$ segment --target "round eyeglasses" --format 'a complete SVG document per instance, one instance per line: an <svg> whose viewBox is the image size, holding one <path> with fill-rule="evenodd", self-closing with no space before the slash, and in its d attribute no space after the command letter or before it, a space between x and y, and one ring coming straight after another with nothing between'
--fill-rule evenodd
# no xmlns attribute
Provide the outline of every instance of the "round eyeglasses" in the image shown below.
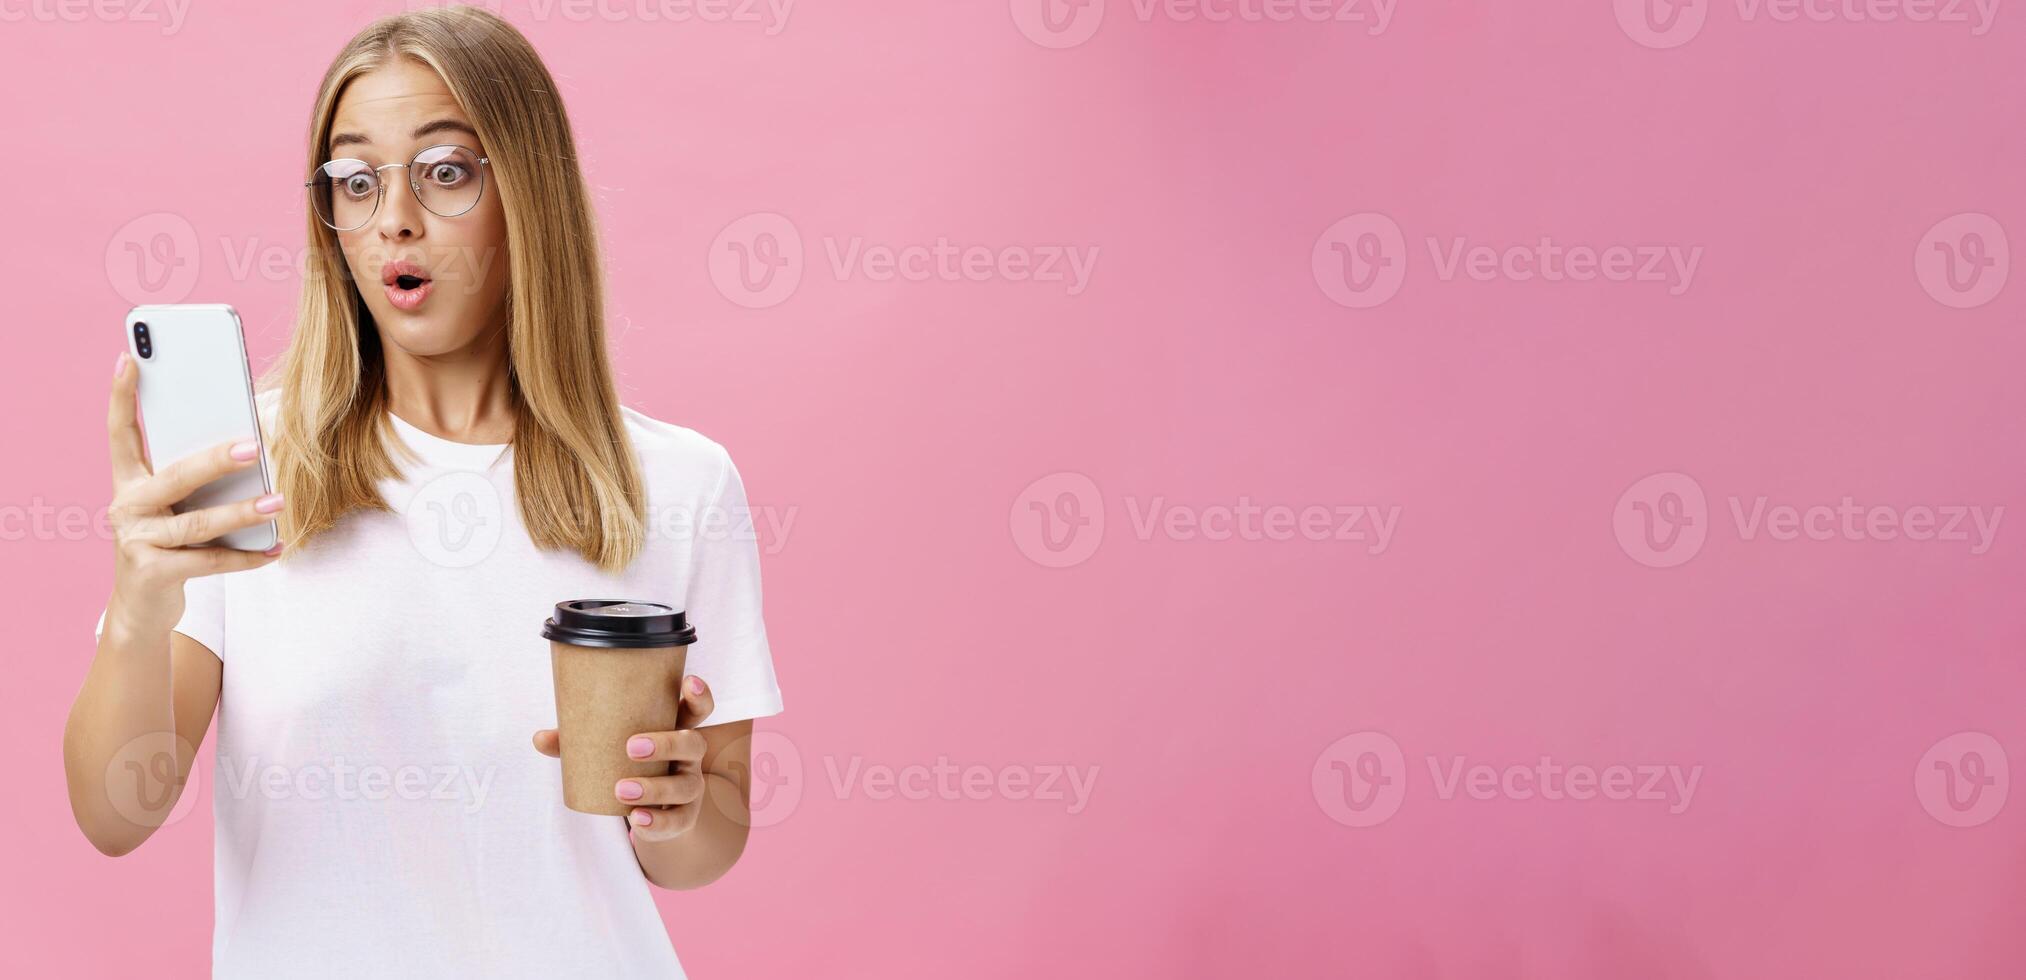
<svg viewBox="0 0 2026 980"><path fill-rule="evenodd" d="M485 187L484 168L490 160L461 145L445 144L422 149L410 163L373 166L359 159L334 159L318 167L305 184L318 217L335 231L348 232L364 226L375 214L386 192L379 171L398 168L407 170L409 186L422 206L441 217L457 217L477 206Z"/></svg>

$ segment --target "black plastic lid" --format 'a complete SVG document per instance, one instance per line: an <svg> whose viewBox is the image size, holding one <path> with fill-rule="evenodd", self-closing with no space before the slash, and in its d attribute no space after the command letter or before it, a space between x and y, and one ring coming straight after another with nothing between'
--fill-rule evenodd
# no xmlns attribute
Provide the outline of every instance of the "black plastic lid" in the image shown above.
<svg viewBox="0 0 2026 980"><path fill-rule="evenodd" d="M696 630L686 623L685 613L660 603L620 600L587 600L564 601L556 604L553 618L545 620L541 633L545 638L577 646L613 648L652 648L688 645L696 639Z"/></svg>

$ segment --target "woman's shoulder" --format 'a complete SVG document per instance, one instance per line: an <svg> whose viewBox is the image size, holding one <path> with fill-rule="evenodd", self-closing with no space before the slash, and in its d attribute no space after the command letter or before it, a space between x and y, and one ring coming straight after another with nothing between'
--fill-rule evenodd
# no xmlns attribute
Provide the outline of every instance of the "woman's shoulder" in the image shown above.
<svg viewBox="0 0 2026 980"><path fill-rule="evenodd" d="M697 485L698 489L713 493L731 468L730 453L721 444L688 427L655 418L629 406L622 406L621 413L643 471L651 480L673 480Z"/></svg>

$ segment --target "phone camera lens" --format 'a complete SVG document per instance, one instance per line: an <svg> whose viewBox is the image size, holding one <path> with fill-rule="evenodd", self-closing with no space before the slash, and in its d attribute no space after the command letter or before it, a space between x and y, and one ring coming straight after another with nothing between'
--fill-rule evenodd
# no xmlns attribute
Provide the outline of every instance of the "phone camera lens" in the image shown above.
<svg viewBox="0 0 2026 980"><path fill-rule="evenodd" d="M136 342L136 350L139 356L144 359L151 357L152 349L148 327L145 322L137 322L133 330Z"/></svg>

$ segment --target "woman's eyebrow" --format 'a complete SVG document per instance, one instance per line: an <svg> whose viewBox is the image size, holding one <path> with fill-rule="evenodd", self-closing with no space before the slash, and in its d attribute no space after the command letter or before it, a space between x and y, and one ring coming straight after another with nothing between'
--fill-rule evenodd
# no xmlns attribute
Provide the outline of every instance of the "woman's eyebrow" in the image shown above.
<svg viewBox="0 0 2026 980"><path fill-rule="evenodd" d="M470 135L475 141L478 135L468 123L454 119L444 118L431 121L420 126L411 135L417 139L444 131L457 131ZM339 133L333 135L329 142L329 150L334 151L340 146L354 144L371 145L372 141L363 135L355 133Z"/></svg>
<svg viewBox="0 0 2026 980"><path fill-rule="evenodd" d="M412 136L418 139L438 132L455 130L467 134L476 140L477 134L470 125L460 120L445 118L425 123L413 132Z"/></svg>

